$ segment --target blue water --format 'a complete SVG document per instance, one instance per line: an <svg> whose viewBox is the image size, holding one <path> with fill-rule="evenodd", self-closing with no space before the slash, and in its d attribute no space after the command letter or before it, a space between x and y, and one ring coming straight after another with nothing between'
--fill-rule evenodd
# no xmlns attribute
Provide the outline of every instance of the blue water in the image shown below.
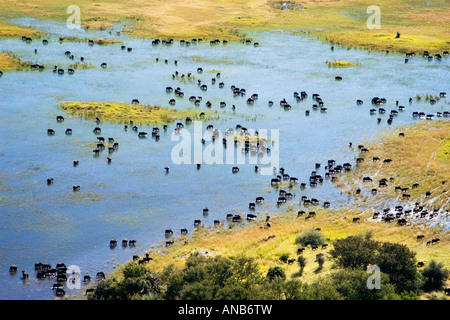
<svg viewBox="0 0 450 320"><path fill-rule="evenodd" d="M316 162L323 163L334 158L338 163L354 162L355 153L349 150L348 142L363 143L373 139L386 128L421 121L412 118L412 111L431 113L450 111L448 98L431 105L427 102L407 102L411 96L429 94L436 96L442 91L449 92L450 58L427 60L418 55L405 64L404 56L336 47L332 52L328 44L306 36L279 32L256 32L249 34L261 47L239 43L211 46L208 41L186 47L176 41L170 46L152 46L151 40L143 40L101 31L67 30L64 25L32 19L17 19L13 21L49 31L49 44L44 46L39 38L28 44L19 39L0 40L0 51L14 51L24 60L46 65L44 71L5 72L0 79L0 250L0 299L54 299L54 293L50 288L55 279L37 280L33 270L35 261L80 266L81 274L112 271L116 265L127 261L164 241L164 230L171 227L178 236L180 228L185 227L192 231L194 219L201 219L204 226L211 226L215 219L224 220L227 213L247 214L248 204L258 196L264 196L267 202L255 212L283 212L275 205L278 194L270 188L270 177L255 173L253 164L239 165L240 172L232 175L233 164L205 165L198 171L195 165L174 165L171 159L171 150L178 143L170 139L176 123L169 125L166 132L161 129L161 140L139 139L133 130L124 131L122 123L100 122L103 137L114 137L121 147L110 155L105 150L96 158L91 153L97 139L91 130L98 125L93 121L69 116L56 107L63 101L112 101L129 103L136 98L143 104L168 105L169 99L176 98L175 108L209 110L205 105L208 100L213 103L212 110L218 110L219 119L203 122L203 128L210 124L224 132L238 124L251 129L279 129L280 166L301 182L307 182ZM332 184L325 182L322 186L301 191L298 187L293 188L296 203L302 194L331 202L334 208L345 204L345 199ZM115 38L123 43L104 46L58 41L60 35L87 38ZM58 76L52 72L54 64L64 69L82 57L96 68ZM370 99L375 96L387 98L386 115L369 115ZM325 61L344 60L360 63L357 67L342 69L327 68ZM109 248L109 240L137 239L136 248ZM328 109L327 114L312 110L312 93L318 93ZM407 108L389 126L386 122L390 110L395 108L396 100ZM180 74L191 72L195 79L192 83L171 79L176 70ZM185 94L183 99L165 91L166 86L180 87ZM231 84L247 90L246 97L232 97ZM295 102L293 91L309 93L303 102ZM190 95L202 96L202 104L197 107L187 99ZM246 100L254 92L260 96L253 106L247 105ZM221 75L214 86L210 83L215 74L207 70L220 70ZM278 103L284 98L293 106L286 112ZM28 270L31 279L24 281L20 279L20 270ZM8 269L13 263L19 267L19 273L10 276ZM196 83L197 78L209 86L207 91L201 91ZM68 296L81 295L83 290L65 290ZM74 62L64 55L65 50L74 53ZM64 123L56 123L56 115L65 115ZM140 130L150 132L153 126L139 125ZM56 130L55 136L46 136L49 128ZM69 127L74 130L70 137L63 133ZM80 192L72 192L72 185L80 185ZM55 183L47 187L46 178L53 178ZM131 52L120 49L121 45L134 48ZM203 217L202 210L209 207L209 216ZM105 70L99 67L104 61L109 65ZM228 104L225 108L218 107L221 100ZM109 155L113 159L110 166L105 160ZM364 105L356 105L356 99L364 100ZM81 165L73 167L72 162L77 159ZM334 80L337 75L343 76L342 82ZM225 82L224 88L217 87L219 82ZM307 109L312 111L309 116L304 116ZM377 125L376 117L384 119ZM205 71L197 74L198 66ZM170 166L169 175L163 170ZM268 107L269 99L275 104Z"/></svg>

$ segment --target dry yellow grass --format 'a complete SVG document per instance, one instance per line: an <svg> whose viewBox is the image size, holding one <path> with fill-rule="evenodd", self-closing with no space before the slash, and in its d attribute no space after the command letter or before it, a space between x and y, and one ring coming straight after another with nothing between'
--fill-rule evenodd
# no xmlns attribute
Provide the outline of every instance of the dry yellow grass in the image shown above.
<svg viewBox="0 0 450 320"><path fill-rule="evenodd" d="M173 0L169 1L153 0L140 0L131 2L122 0L95 2L87 0L80 0L76 3L81 9L82 26L94 29L106 29L116 22L126 21L125 31L133 35L148 38L158 37L189 38L197 37L239 39L249 30L257 29L262 30L282 29L287 30L303 30L312 33L325 40L345 46L359 47L378 50L404 51L417 51L424 50L437 51L448 50L450 39L450 7L444 2L427 2L416 0L406 2L398 0L391 1L381 0L376 3L381 9L381 29L368 30L366 23L369 16L366 11L369 4L362 0L331 1L319 0L292 1L294 10L280 10L282 1L254 0L231 0L227 1L217 0ZM60 20L65 21L69 15L66 13L67 3L59 0L42 0L38 3L28 0L5 0L0 3L0 13L6 17L28 16ZM395 39L396 32L401 32L401 38Z"/></svg>
<svg viewBox="0 0 450 320"><path fill-rule="evenodd" d="M20 26L5 22L4 20L0 19L0 39L11 38L21 38L22 36L29 37L33 37L40 36L44 33L42 31L31 28Z"/></svg>
<svg viewBox="0 0 450 320"><path fill-rule="evenodd" d="M18 57L14 54L10 52L0 52L0 71L4 72L5 71L17 70L21 70L30 66L31 64L32 63L23 61Z"/></svg>
<svg viewBox="0 0 450 320"><path fill-rule="evenodd" d="M364 194L369 194L372 188L377 188L378 192L376 196L356 197L367 203L381 203L386 198L396 198L402 200L402 192L393 190L396 185L405 188L409 188L405 193L410 195L409 201L425 202L430 206L450 210L449 192L450 160L448 153L450 132L450 121L423 121L410 126L387 130L379 143L365 145L370 152L361 154L361 157L365 158L364 162L358 164L356 170L350 174L340 177L338 184L346 192L355 196L355 191L359 186ZM387 187L378 187L378 180L385 178L389 181ZM363 176L369 176L373 179L373 183L362 183ZM392 159L391 163L383 163L384 159ZM431 191L431 197L425 197L425 193ZM379 157L380 161L373 161L373 157ZM414 183L418 183L417 187L412 188ZM398 134L403 132L404 136ZM391 176L394 180L390 181Z"/></svg>

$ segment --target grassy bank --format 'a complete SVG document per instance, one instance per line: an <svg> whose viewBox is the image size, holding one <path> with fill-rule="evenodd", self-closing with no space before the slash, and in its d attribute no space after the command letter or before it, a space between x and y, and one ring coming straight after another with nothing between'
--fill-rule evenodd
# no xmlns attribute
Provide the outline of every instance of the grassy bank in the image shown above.
<svg viewBox="0 0 450 320"><path fill-rule="evenodd" d="M178 120L185 120L188 116L192 120L196 120L200 119L201 111L193 110L185 110L169 109L164 107L147 105L120 103L116 102L64 102L58 106L68 114L73 115L92 120L98 117L103 121L127 123L131 120L139 124L154 124L154 125L171 123ZM201 119L210 119L218 116L215 112L205 112Z"/></svg>
<svg viewBox="0 0 450 320"><path fill-rule="evenodd" d="M428 50L432 52L441 52L449 49L450 37L450 9L445 1L426 2L415 0L406 2L398 0L391 1L383 0L377 2L381 13L381 28L369 30L367 26L367 20L371 14L366 12L368 5L366 1L360 0L333 1L321 0L290 1L289 10L283 10L282 1L266 0L257 0L241 1L193 0L188 2L181 0L166 1L154 0L144 0L136 2L114 1L93 2L86 0L81 0L76 3L80 7L82 27L93 29L107 29L117 22L124 22L124 31L132 35L147 38L184 38L188 39L196 37L236 39L242 38L248 30L270 30L277 29L307 32L332 43L352 47L359 47L372 50L386 50L403 52ZM27 16L64 21L68 18L66 2L55 0L42 0L37 4L29 0L5 0L0 3L0 14L5 17ZM396 38L397 31L401 34L400 38Z"/></svg>
<svg viewBox="0 0 450 320"><path fill-rule="evenodd" d="M0 52L0 71L4 72L6 71L10 71L14 70L19 71L30 67L31 66L31 62L26 61L22 61L18 56L11 52Z"/></svg>
<svg viewBox="0 0 450 320"><path fill-rule="evenodd" d="M43 31L27 27L20 26L10 23L6 22L2 19L0 17L0 40L2 39L15 38L21 38L22 36L29 37L37 37L43 35Z"/></svg>
<svg viewBox="0 0 450 320"><path fill-rule="evenodd" d="M295 238L305 231L314 228L320 228L329 243L348 236L361 234L371 229L375 240L386 241L404 244L416 253L418 261L428 262L433 259L444 263L446 268L450 268L450 238L441 236L442 242L435 246L427 246L425 242L443 231L436 228L424 229L419 226L403 227L399 226L395 223L374 222L366 221L367 215L361 211L352 209L339 211L329 210L316 210L316 217L312 219L297 218L297 212L293 209L279 216L271 216L271 228L262 228L265 215L261 215L261 222L255 221L242 223L245 227L237 226L231 229L225 226L209 227L200 227L194 230L191 239L179 236L171 247L156 249L150 251L153 261L147 266L156 271L161 271L166 267L173 263L178 266L183 267L186 258L192 253L199 252L207 252L211 255L235 256L244 255L255 259L264 274L270 267L280 266L284 269L287 277L297 277L299 268L297 263L289 265L280 261L280 256L287 253L290 258L298 258L297 249L299 245L295 244ZM302 276L302 281L312 281L318 277L332 271L332 262L325 263L321 271L317 273L317 265L314 261L317 253L328 253L332 246L330 245L325 249L314 250L307 248L302 255L308 260ZM417 241L416 237L419 233L425 235L425 241ZM359 217L364 218L358 223L352 223L352 217ZM275 235L273 239L267 239L271 235Z"/></svg>
<svg viewBox="0 0 450 320"><path fill-rule="evenodd" d="M449 151L450 121L421 121L409 127L402 127L386 131L380 142L367 146L368 152L359 154L365 160L358 164L355 171L350 175L342 175L337 183L343 191L357 198L356 203L370 204L383 203L384 199L396 199L400 202L406 202L413 203L417 201L424 203L432 207L450 210L449 191L450 163ZM379 187L378 181L384 178L388 180L386 187ZM365 183L361 182L364 176L372 177L373 182ZM396 185L408 189L403 192L395 189ZM372 187L377 189L377 195L370 195ZM361 195L356 195L356 188L361 188ZM384 159L392 159L390 163L385 163ZM381 160L373 161L374 156ZM409 194L407 199L403 194ZM430 196L425 194L430 191Z"/></svg>

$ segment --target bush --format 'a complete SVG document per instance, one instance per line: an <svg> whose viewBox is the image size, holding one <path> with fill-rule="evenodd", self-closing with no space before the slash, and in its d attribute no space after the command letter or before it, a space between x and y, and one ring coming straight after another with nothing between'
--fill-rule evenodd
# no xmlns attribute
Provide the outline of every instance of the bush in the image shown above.
<svg viewBox="0 0 450 320"><path fill-rule="evenodd" d="M321 270L322 269L325 262L325 258L323 254L320 254L316 255L316 261L319 265L318 270Z"/></svg>
<svg viewBox="0 0 450 320"><path fill-rule="evenodd" d="M274 266L276 267L270 267L267 273L267 277L269 281L273 281L277 277L283 280L287 278L286 277L284 270L280 267L278 266Z"/></svg>
<svg viewBox="0 0 450 320"><path fill-rule="evenodd" d="M287 263L287 262L289 258L289 254L288 253L284 253L280 255L279 260L285 263Z"/></svg>
<svg viewBox="0 0 450 320"><path fill-rule="evenodd" d="M394 285L398 294L404 291L417 293L420 287L420 276L417 270L417 263L415 257L415 253L410 250L407 246L388 242L383 243L372 240L370 234L354 236L339 240L333 243L334 247L330 252L331 256L335 259L335 263L339 267L364 270L368 264L377 265L381 271L389 276L390 283Z"/></svg>
<svg viewBox="0 0 450 320"><path fill-rule="evenodd" d="M91 299L98 300L129 300L138 297L145 296L153 298L158 298L161 292L161 280L157 274L143 266L132 263L127 263L122 270L123 278L121 281L113 278L100 281Z"/></svg>
<svg viewBox="0 0 450 320"><path fill-rule="evenodd" d="M376 263L382 272L389 275L390 283L394 284L396 288L396 292L400 293L404 291L418 293L420 288L420 275L417 269L417 263L414 252L413 252L405 245L394 243L385 242L380 247L379 252L376 256Z"/></svg>
<svg viewBox="0 0 450 320"><path fill-rule="evenodd" d="M359 269L363 269L369 264L375 264L375 255L380 246L378 242L371 240L371 234L366 234L365 236L361 235L353 236L333 242L333 248L330 252L331 255L335 260L336 265L344 268Z"/></svg>
<svg viewBox="0 0 450 320"><path fill-rule="evenodd" d="M421 273L424 281L422 287L425 292L438 291L443 290L446 284L447 279L449 275L449 270L445 269L444 268L442 263L437 263L436 261L432 260L427 267L424 268Z"/></svg>
<svg viewBox="0 0 450 320"><path fill-rule="evenodd" d="M403 291L400 295L400 300L420 300L420 298L417 294L413 292L409 292Z"/></svg>
<svg viewBox="0 0 450 320"><path fill-rule="evenodd" d="M380 273L381 280L380 289L368 289L367 282L369 275L364 270L348 270L341 270L333 273L325 279L336 291L342 299L349 300L394 300L399 298L395 293L395 287L389 283L389 276L383 273Z"/></svg>
<svg viewBox="0 0 450 320"><path fill-rule="evenodd" d="M251 258L243 257L238 257L228 258L219 256L207 258L202 256L192 256L187 259L184 268L167 272L163 272L166 276L167 287L164 298L170 300L174 299L189 300L238 300L259 299L262 294L260 287L266 280L260 273L258 266Z"/></svg>
<svg viewBox="0 0 450 320"><path fill-rule="evenodd" d="M309 246L307 245L315 246L319 246L325 243L326 239L324 235L324 234L317 230L314 229L303 232L300 236L298 236L295 241L296 244L300 244L303 246Z"/></svg>
<svg viewBox="0 0 450 320"><path fill-rule="evenodd" d="M302 256L299 256L297 260L298 263L300 267L300 277L303 273L303 271L306 265L306 258Z"/></svg>

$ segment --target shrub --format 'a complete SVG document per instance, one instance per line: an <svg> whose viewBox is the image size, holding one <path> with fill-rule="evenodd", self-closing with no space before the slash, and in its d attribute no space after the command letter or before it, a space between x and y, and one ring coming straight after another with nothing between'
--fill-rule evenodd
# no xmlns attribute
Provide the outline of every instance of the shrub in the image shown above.
<svg viewBox="0 0 450 320"><path fill-rule="evenodd" d="M296 238L295 242L296 244L300 244L304 246L312 245L313 246L319 246L325 243L326 239L324 235L324 234L317 230L313 229L304 232L299 236Z"/></svg>
<svg viewBox="0 0 450 320"><path fill-rule="evenodd" d="M420 300L420 297L415 293L410 291L410 292L403 291L400 295L400 300Z"/></svg>
<svg viewBox="0 0 450 320"><path fill-rule="evenodd" d="M306 265L306 258L302 256L299 256L297 260L298 263L300 267L300 277L303 273L303 271Z"/></svg>
<svg viewBox="0 0 450 320"><path fill-rule="evenodd" d="M348 269L346 270L341 270L333 273L326 278L327 282L335 289L339 296L346 300L391 300L398 299L398 297L395 293L395 287L389 283L389 276L383 273L380 273L381 280L380 289L368 289L367 282L369 275L364 270L352 270Z"/></svg>
<svg viewBox="0 0 450 320"><path fill-rule="evenodd" d="M163 272L165 276L167 287L164 298L169 300L173 299L192 300L238 300L259 299L262 294L260 287L266 280L260 273L258 266L251 258L243 257L238 257L228 258L219 256L207 258L202 256L191 256L186 260L186 264L182 269Z"/></svg>
<svg viewBox="0 0 450 320"><path fill-rule="evenodd" d="M389 276L390 283L394 285L398 294L404 291L417 293L420 287L420 276L417 270L417 265L414 252L404 245L387 242L383 243L372 240L370 234L354 236L334 242L334 248L330 252L331 256L335 259L335 263L339 267L364 270L368 264L377 265L381 271Z"/></svg>
<svg viewBox="0 0 450 320"><path fill-rule="evenodd" d="M386 242L382 244L376 257L376 263L382 272L388 275L391 283L396 286L396 292L400 293L404 291L411 291L417 294L421 286L420 279L420 275L417 269L417 263L414 252L413 252L405 245Z"/></svg>
<svg viewBox="0 0 450 320"><path fill-rule="evenodd" d="M428 266L423 269L421 273L424 281L422 287L425 292L438 291L443 290L449 275L449 270L445 269L442 263L438 263L433 260L428 264Z"/></svg>
<svg viewBox="0 0 450 320"><path fill-rule="evenodd" d="M287 262L289 258L289 254L288 253L284 253L280 255L279 260L285 263L287 263Z"/></svg>
<svg viewBox="0 0 450 320"><path fill-rule="evenodd" d="M371 234L366 234L365 236L361 235L354 236L335 241L333 244L334 248L330 252L331 255L335 260L336 265L344 268L359 269L363 269L369 264L375 264L375 255L381 245L377 242L371 239Z"/></svg>
<svg viewBox="0 0 450 320"><path fill-rule="evenodd" d="M161 290L161 281L158 275L151 270L143 266L132 263L127 263L122 270L123 278L121 281L113 278L100 281L91 299L100 300L129 300L140 296L144 296L155 298L159 297Z"/></svg>
<svg viewBox="0 0 450 320"><path fill-rule="evenodd" d="M316 256L316 261L319 265L318 270L322 269L323 267L324 262L325 264L325 258L323 254L319 254L317 255Z"/></svg>
<svg viewBox="0 0 450 320"><path fill-rule="evenodd" d="M286 276L284 271L281 267L277 266L273 267L270 267L267 273L267 277L269 281L272 281L276 278L286 279Z"/></svg>

